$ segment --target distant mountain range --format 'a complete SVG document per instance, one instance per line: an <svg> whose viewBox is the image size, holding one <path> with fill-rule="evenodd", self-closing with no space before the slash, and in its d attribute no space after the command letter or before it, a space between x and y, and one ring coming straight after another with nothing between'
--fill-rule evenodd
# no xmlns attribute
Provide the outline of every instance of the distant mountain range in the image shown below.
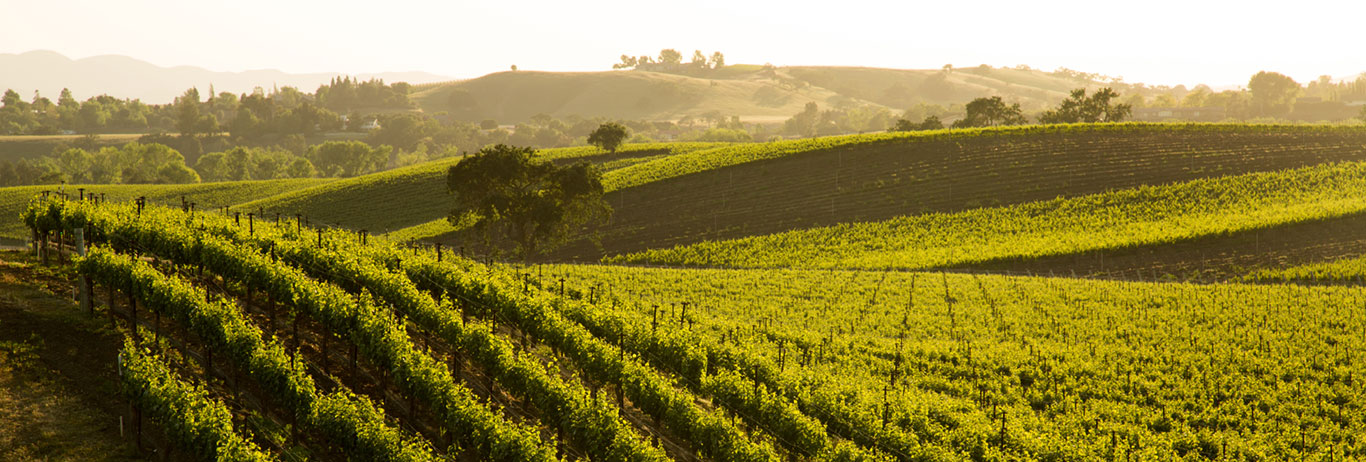
<svg viewBox="0 0 1366 462"><path fill-rule="evenodd" d="M32 51L19 54L0 54L0 89L14 89L27 101L36 90L55 101L63 88L69 89L78 100L104 94L122 98L135 98L151 104L168 103L191 87L198 87L203 95L211 85L219 92L247 93L258 87L268 90L273 86L293 86L310 93L334 77L351 74L333 73L292 74L276 70L255 70L240 72L218 72L191 66L163 67L122 55L102 55L74 60L53 51ZM385 72L381 73L351 75L363 79L378 78L388 82L406 82L414 84L448 81L453 78L424 72Z"/></svg>

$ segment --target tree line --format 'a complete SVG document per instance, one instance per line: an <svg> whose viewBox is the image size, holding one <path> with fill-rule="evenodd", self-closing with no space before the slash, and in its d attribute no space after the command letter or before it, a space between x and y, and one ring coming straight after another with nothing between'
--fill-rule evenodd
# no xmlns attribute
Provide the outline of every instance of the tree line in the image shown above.
<svg viewBox="0 0 1366 462"><path fill-rule="evenodd" d="M709 55L704 54L701 50L695 50L689 62L683 62L683 54L675 49L662 49L657 57L647 55L633 56L624 54L620 56L620 61L612 66L613 69L629 69L673 73L696 74L725 67L725 58L723 52L715 51Z"/></svg>
<svg viewBox="0 0 1366 462"><path fill-rule="evenodd" d="M1042 112L1036 119L1039 124L1120 122L1132 114L1132 105L1115 102L1120 94L1108 87L1088 95L1084 88L1075 89L1056 107ZM1018 103L1008 103L998 96L975 98L965 106L965 116L951 124L951 128L965 128L1028 124L1029 120ZM908 131L941 129L946 127L937 115L928 115L922 121L917 122L904 118L897 120L891 131Z"/></svg>
<svg viewBox="0 0 1366 462"><path fill-rule="evenodd" d="M458 154L451 150L428 156L426 152L413 153L401 152L388 145L372 146L361 141L331 141L310 146L299 153L278 147L254 147L238 146L222 151L205 154L190 162L176 149L161 143L130 142L122 146L89 147L66 147L50 155L29 159L0 161L0 187L40 184L181 184L203 182L307 178L349 177L367 174Z"/></svg>
<svg viewBox="0 0 1366 462"><path fill-rule="evenodd" d="M291 87L275 88L268 92L259 87L249 93L214 92L212 85L205 96L196 88L189 88L171 104L147 104L135 99L121 99L107 95L91 97L82 102L75 99L69 89L63 89L55 102L37 92L28 101L11 88L0 99L0 135L53 135L65 133L132 133L155 132L176 133L186 136L209 136L227 132L236 137L253 140L269 135L308 134L316 131L348 128L348 119L364 119L366 110L410 109L416 105L409 99L410 85L401 82L389 85L379 80L361 81L344 76L322 85L312 95ZM363 121L350 128L359 128Z"/></svg>

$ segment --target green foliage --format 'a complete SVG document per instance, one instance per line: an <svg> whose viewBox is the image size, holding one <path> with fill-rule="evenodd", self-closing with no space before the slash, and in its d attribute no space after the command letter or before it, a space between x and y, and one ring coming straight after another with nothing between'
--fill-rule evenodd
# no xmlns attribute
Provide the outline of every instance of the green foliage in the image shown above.
<svg viewBox="0 0 1366 462"><path fill-rule="evenodd" d="M199 174L185 166L184 157L174 149L161 144L146 144L132 142L119 147L105 147L93 152L78 148L69 148L51 157L38 159L29 172L21 173L16 172L11 182L0 184L9 186L44 183L42 177L34 178L30 175L43 174L56 174L61 181L86 184L176 184L197 183L201 180Z"/></svg>
<svg viewBox="0 0 1366 462"><path fill-rule="evenodd" d="M998 126L1019 125L1027 123L1027 119L1023 115L1019 103L1007 105L998 95L987 98L976 98L965 106L966 114L964 118L953 123L953 128L990 127Z"/></svg>
<svg viewBox="0 0 1366 462"><path fill-rule="evenodd" d="M475 301L469 314L491 319L509 319L520 329L551 346L574 361L580 371L598 383L621 383L627 398L636 406L674 432L697 445L703 453L718 460L754 461L777 460L777 456L768 445L749 441L741 431L715 411L705 411L696 406L694 396L676 389L669 380L662 377L634 357L625 356L623 352L560 313L557 298L540 291L528 292L506 274L497 275L465 261L438 263L423 256L402 256L398 253L390 253L387 259L396 262L409 277L425 290L435 293L450 293L461 299ZM623 331L617 329L614 335L621 336Z"/></svg>
<svg viewBox="0 0 1366 462"><path fill-rule="evenodd" d="M626 139L629 135L627 128L620 124L614 122L610 122L601 125L590 134L587 139L588 143L610 152L615 153L617 149Z"/></svg>
<svg viewBox="0 0 1366 462"><path fill-rule="evenodd" d="M435 460L430 448L410 436L406 437L386 422L383 412L363 398L359 398L344 390L325 395L321 394L298 358L290 357L276 340L264 340L262 334L233 303L226 301L209 302L204 291L183 280L163 275L149 264L101 247L95 247L76 264L79 271L97 283L120 289L134 297L143 306L156 311L186 326L200 341L233 363L272 397L273 401L308 425L313 426L359 457L376 460ZM77 212L69 216L73 220L82 215ZM46 222L46 226L63 226L54 222ZM162 227L166 231L172 231L174 227Z"/></svg>
<svg viewBox="0 0 1366 462"><path fill-rule="evenodd" d="M543 412L541 419L546 425L565 429L567 437L581 442L590 451L603 460L621 461L666 460L663 452L640 439L627 422L618 417L617 409L606 401L589 398L590 393L582 384L563 380L540 364L516 353L516 348L511 342L495 333L494 326L464 321L459 308L444 298L439 302L418 288L406 275L391 271L379 262L412 258L399 250L391 248L364 248L359 252L321 248L302 242L285 242L287 235L267 236L271 229L258 229L256 237L241 236L240 229L217 228L221 232L262 245L271 245L283 260L307 271L316 278L337 284L354 293L369 293L421 327L456 348L459 354L489 371L499 383ZM327 240L349 240L351 236L340 233L328 233ZM378 259L364 258L373 253Z"/></svg>
<svg viewBox="0 0 1366 462"><path fill-rule="evenodd" d="M172 444L199 460L234 461L266 461L274 459L250 441L234 431L231 412L223 403L210 397L206 390L182 380L159 358L142 351L131 342L126 342L120 356L120 376L125 393L156 422L163 428Z"/></svg>
<svg viewBox="0 0 1366 462"><path fill-rule="evenodd" d="M881 222L846 224L636 253L609 258L609 262L660 263L683 265L759 267L886 268L933 268L994 261L1032 258L1167 243L1282 224L1344 216L1366 210L1366 199L1353 192L1366 188L1366 163L1342 163L1263 173L1205 179L1163 186L1148 186L1093 195L952 213L936 213L903 217Z"/></svg>
<svg viewBox="0 0 1366 462"><path fill-rule="evenodd" d="M898 119L893 127L888 130L890 132L904 132L913 131L936 130L940 130L944 128L942 121L935 115L926 116L921 123L917 124L906 119Z"/></svg>
<svg viewBox="0 0 1366 462"><path fill-rule="evenodd" d="M486 148L450 167L447 174L447 188L455 197L455 206L450 215L453 224L469 219L474 230L486 236L495 234L516 244L518 253L525 259L562 243L581 227L607 218L612 209L602 200L603 190L600 173L588 163L582 161L563 167L534 158L535 149L498 145Z"/></svg>
<svg viewBox="0 0 1366 462"><path fill-rule="evenodd" d="M215 236L206 236L188 225L193 218L163 209L151 208L134 215L128 206L99 209L86 203L54 201L32 207L25 214L25 222L44 231L52 230L54 214L58 219L55 225L65 228L89 226L88 239L92 242L108 242L118 245L129 245L181 264L198 265L224 278L240 282L251 290L261 291L283 303L297 315L306 315L355 344L367 359L392 375L399 388L430 406L442 426L453 433L459 447L471 450L489 460L550 460L554 457L529 427L509 423L477 400L467 388L454 382L450 372L443 364L417 349L398 320L366 296L354 298L336 286L310 279L300 271L279 265L265 255ZM229 221L220 217L221 226L232 226Z"/></svg>
<svg viewBox="0 0 1366 462"><path fill-rule="evenodd" d="M1366 344L1356 342L1366 324L1362 315L1363 292L1357 288L1097 281L1043 277L857 271L676 269L591 265L545 266L545 280L566 279L569 291L594 289L601 302L629 324L650 326L653 304L668 314L674 301L690 301L688 335L708 349L721 344L764 366L737 368L737 374L758 379L770 390L795 396L803 412L821 416L834 436L850 429L849 438L907 460L963 460L980 451L983 460L1108 460L1172 460L1208 457L1211 445L1230 459L1255 455L1267 461L1334 456L1344 460L1364 454L1361 445L1345 443L1366 429L1366 419L1352 411L1366 403L1359 384ZM904 447L878 437L883 430L904 436Z"/></svg>
<svg viewBox="0 0 1366 462"><path fill-rule="evenodd" d="M1046 111L1040 115L1039 120L1042 124L1120 122L1131 114L1132 106L1128 104L1111 104L1111 100L1119 98L1119 94L1107 87L1088 97L1084 88L1074 89L1068 99L1064 100L1056 109Z"/></svg>
<svg viewBox="0 0 1366 462"><path fill-rule="evenodd" d="M1283 117L1288 114L1293 107L1295 100L1302 91L1301 86L1288 76L1274 72L1260 71L1249 80L1248 89L1251 95L1251 101L1255 116Z"/></svg>
<svg viewBox="0 0 1366 462"><path fill-rule="evenodd" d="M335 77L327 84L321 85L314 94L319 105L332 111L343 113L359 108L382 109L408 109L414 104L407 98L412 86L403 82L387 85L382 80L374 79L362 81L348 77Z"/></svg>
<svg viewBox="0 0 1366 462"><path fill-rule="evenodd" d="M289 151L274 149L236 147L227 151L205 154L196 162L195 169L204 181L232 181L286 179L291 178L311 178L317 174L317 170L309 159L297 156ZM369 155L368 151L362 155Z"/></svg>
<svg viewBox="0 0 1366 462"><path fill-rule="evenodd" d="M315 168L326 176L347 177L353 177L381 171L386 167L393 149L388 146L372 147L364 142L356 141L330 141L310 148L306 156Z"/></svg>

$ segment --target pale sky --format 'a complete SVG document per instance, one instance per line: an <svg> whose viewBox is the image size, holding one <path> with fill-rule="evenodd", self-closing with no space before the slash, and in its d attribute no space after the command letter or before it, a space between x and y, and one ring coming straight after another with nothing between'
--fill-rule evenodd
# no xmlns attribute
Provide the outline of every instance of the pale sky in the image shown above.
<svg viewBox="0 0 1366 462"><path fill-rule="evenodd" d="M661 48L676 48L689 57L694 49L723 52L730 63L928 68L1023 64L1046 70L1064 67L1153 84L1243 85L1258 70L1280 71L1303 83L1323 74L1344 77L1366 71L1361 30L1366 1L1310 1L1292 2L1172 0L1111 2L1066 0L1048 1L777 1L703 0L666 3L647 1L496 1L332 0L327 1L261 0L208 1L190 0L0 0L0 54L48 49L75 58L118 53L164 66L191 65L218 71L277 69L289 72L345 72L425 71L455 77L474 77L516 65L525 70L587 71L609 69L622 53L656 55Z"/></svg>

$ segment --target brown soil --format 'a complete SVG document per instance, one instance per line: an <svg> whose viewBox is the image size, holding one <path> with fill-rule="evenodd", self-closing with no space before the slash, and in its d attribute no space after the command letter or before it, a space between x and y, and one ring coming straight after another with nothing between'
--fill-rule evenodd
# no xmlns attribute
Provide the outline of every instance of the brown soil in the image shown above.
<svg viewBox="0 0 1366 462"><path fill-rule="evenodd" d="M572 243L551 256L555 260L594 260L612 254L718 239L728 239L845 222L882 220L909 214L943 212L1097 193L1112 189L1177 182L1207 177L1291 168L1337 161L1366 160L1366 132L1331 132L1205 133L1178 131L1154 133L1137 131L1132 133L1076 134L1048 134L1027 138L1018 137L880 145L812 152L687 175L610 193L606 197L616 212L612 223L600 230L600 247L587 240Z"/></svg>
<svg viewBox="0 0 1366 462"><path fill-rule="evenodd" d="M35 265L31 258L20 252L0 251L0 460L138 460L131 446L120 439L120 417L123 413L125 401L109 398L118 394L115 361L122 340L102 318L91 317L72 302L71 282L50 268Z"/></svg>

